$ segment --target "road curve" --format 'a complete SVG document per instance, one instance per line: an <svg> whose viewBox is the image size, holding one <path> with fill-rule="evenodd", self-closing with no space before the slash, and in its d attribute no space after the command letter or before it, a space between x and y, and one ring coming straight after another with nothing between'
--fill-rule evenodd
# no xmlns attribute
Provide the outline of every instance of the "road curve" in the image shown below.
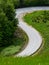
<svg viewBox="0 0 49 65"><path fill-rule="evenodd" d="M28 7L30 8L25 8L17 9L16 12L17 16L16 17L18 18L19 22L18 26L24 30L28 36L29 37L29 41L28 44L25 49L16 55L14 56L22 57L20 56L25 57L31 55L37 51L40 47L42 43L42 38L38 31L32 27L28 25L24 22L22 18L25 13L26 15L27 11L28 13L39 10L49 10L49 7Z"/></svg>

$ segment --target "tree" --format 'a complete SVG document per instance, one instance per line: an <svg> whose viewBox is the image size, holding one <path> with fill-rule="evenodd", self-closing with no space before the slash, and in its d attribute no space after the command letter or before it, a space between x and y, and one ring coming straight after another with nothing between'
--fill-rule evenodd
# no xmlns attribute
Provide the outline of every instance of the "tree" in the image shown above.
<svg viewBox="0 0 49 65"><path fill-rule="evenodd" d="M13 5L8 2L7 1L7 0L3 2L2 1L0 8L0 46L6 45L4 46L12 44L15 42L12 42L14 37L14 33L17 27L18 20L15 18L15 10Z"/></svg>

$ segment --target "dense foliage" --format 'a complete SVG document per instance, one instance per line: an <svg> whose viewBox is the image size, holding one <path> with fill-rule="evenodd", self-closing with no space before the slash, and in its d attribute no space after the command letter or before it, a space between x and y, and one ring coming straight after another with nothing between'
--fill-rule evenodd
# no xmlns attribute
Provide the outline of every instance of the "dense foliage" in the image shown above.
<svg viewBox="0 0 49 65"><path fill-rule="evenodd" d="M5 45L9 46L7 45L12 44L13 44L14 33L16 29L17 25L17 19L15 19L15 11L14 6L12 2L9 1L11 0L4 0L6 1L2 0L0 2L0 46Z"/></svg>
<svg viewBox="0 0 49 65"><path fill-rule="evenodd" d="M17 9L19 1L17 0L7 0L3 1L5 0L0 0L0 55L5 56L9 56L19 52L24 44L27 43L28 39L28 38L24 31L22 31L19 27L18 29L17 23L18 25L18 21L15 16L16 16L15 10L16 12L15 7L15 5Z"/></svg>
<svg viewBox="0 0 49 65"><path fill-rule="evenodd" d="M49 4L49 0L23 0L23 5L26 6L48 6Z"/></svg>
<svg viewBox="0 0 49 65"><path fill-rule="evenodd" d="M19 8L19 7L30 7L30 6L49 6L49 0L7 0L8 1L8 3L10 2L11 4L13 4L15 8ZM1 1L1 0L0 0ZM4 0L3 1L4 1ZM6 0L5 1L6 1Z"/></svg>
<svg viewBox="0 0 49 65"><path fill-rule="evenodd" d="M49 6L49 0L12 0L14 4L15 8L21 7L25 7L36 6Z"/></svg>

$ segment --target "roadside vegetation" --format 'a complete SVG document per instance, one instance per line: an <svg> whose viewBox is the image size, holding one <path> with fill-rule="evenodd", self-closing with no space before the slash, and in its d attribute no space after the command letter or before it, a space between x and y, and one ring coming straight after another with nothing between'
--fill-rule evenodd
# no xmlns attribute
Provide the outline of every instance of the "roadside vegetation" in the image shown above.
<svg viewBox="0 0 49 65"><path fill-rule="evenodd" d="M20 51L22 47L26 42L27 41L29 40L27 40L28 38L24 31L23 32L20 28L19 29L17 25L18 23L18 19L14 17L16 16L14 4L15 6L17 6L13 3L18 0L14 0L14 2L11 0L4 0L6 1L0 0L0 55L5 56L10 56Z"/></svg>
<svg viewBox="0 0 49 65"><path fill-rule="evenodd" d="M37 6L49 6L49 0L9 0L12 1L14 4L15 8L19 8L20 6L20 8L24 7Z"/></svg>
<svg viewBox="0 0 49 65"><path fill-rule="evenodd" d="M24 16L24 21L33 27L40 32L40 34L42 35L43 38L43 44L45 45L43 47L40 52L34 57L36 59L36 56L37 56L37 60L40 60L41 59L42 60L42 59L45 59L45 60L43 60L43 62L40 63L42 65L41 63L44 63L44 62L49 60L49 11L48 10L46 11L46 10L43 10L43 11L41 10L41 11L35 11L36 12L28 13ZM49 62L46 62L49 63ZM45 64L48 65L48 64ZM39 59L38 58L39 57ZM47 56L48 56L48 57ZM47 58L46 57L47 57Z"/></svg>
<svg viewBox="0 0 49 65"><path fill-rule="evenodd" d="M23 50L23 48L28 42L28 36L26 34L22 29L18 27L17 30L16 30L14 35L15 35L13 43L15 43L8 46L1 46L0 49L0 55L3 56L13 56Z"/></svg>
<svg viewBox="0 0 49 65"><path fill-rule="evenodd" d="M20 0L23 6L21 7L27 7L30 6L28 7L33 6L49 6L49 0Z"/></svg>

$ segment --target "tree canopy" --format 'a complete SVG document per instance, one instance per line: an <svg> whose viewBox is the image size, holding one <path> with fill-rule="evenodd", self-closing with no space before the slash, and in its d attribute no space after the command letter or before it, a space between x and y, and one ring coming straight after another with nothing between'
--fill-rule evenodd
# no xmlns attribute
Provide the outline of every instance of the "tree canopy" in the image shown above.
<svg viewBox="0 0 49 65"><path fill-rule="evenodd" d="M17 27L17 22L18 22L16 18L15 17L16 13L15 15L15 12L14 6L11 1L10 3L10 0L4 0L6 1L3 0L1 1L0 2L0 46L5 45L13 44L13 42L12 42L14 37L14 33Z"/></svg>

